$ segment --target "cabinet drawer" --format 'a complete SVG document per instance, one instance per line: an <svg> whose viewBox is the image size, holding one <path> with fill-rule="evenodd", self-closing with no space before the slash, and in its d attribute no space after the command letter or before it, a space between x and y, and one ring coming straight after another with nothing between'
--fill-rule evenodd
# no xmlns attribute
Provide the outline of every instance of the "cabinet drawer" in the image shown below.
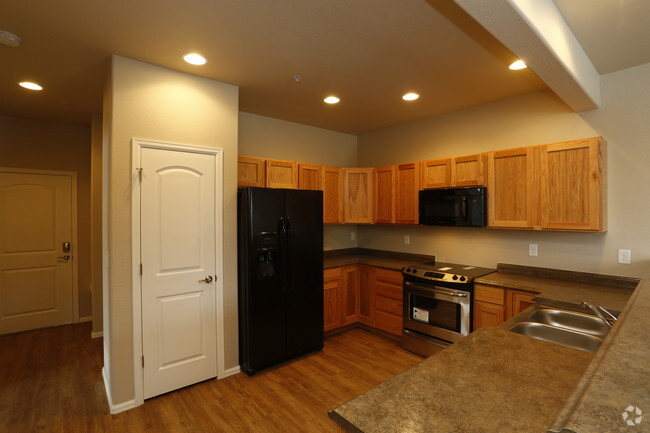
<svg viewBox="0 0 650 433"><path fill-rule="evenodd" d="M391 313L397 315L402 315L402 300L384 296L378 295L375 300L375 306L376 310L380 310Z"/></svg>
<svg viewBox="0 0 650 433"><path fill-rule="evenodd" d="M377 296L383 296L396 299L401 301L403 297L403 290L401 286L396 285L379 281L377 281L375 287Z"/></svg>
<svg viewBox="0 0 650 433"><path fill-rule="evenodd" d="M475 284L475 298L476 300L490 303L500 305L504 305L504 289L498 287L486 286L478 284Z"/></svg>
<svg viewBox="0 0 650 433"><path fill-rule="evenodd" d="M376 273L376 279L379 281L383 281L392 283L401 286L403 282L402 272L398 271L390 270L379 268L377 268Z"/></svg>
<svg viewBox="0 0 650 433"><path fill-rule="evenodd" d="M382 330L401 336L403 324L402 318L403 317L381 311L376 311L375 316L375 327Z"/></svg>
<svg viewBox="0 0 650 433"><path fill-rule="evenodd" d="M337 268L324 269L324 280L326 281L331 280L340 279L341 275L341 268L337 267Z"/></svg>

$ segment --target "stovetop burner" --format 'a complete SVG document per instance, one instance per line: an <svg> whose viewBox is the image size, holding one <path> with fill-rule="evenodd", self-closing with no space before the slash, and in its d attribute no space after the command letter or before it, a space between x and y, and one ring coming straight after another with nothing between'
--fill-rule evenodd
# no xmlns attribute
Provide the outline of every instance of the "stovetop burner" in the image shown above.
<svg viewBox="0 0 650 433"><path fill-rule="evenodd" d="M432 261L405 267L402 270L405 279L426 282L443 282L455 284L471 284L473 279L496 271L496 269L487 268L443 262L436 262Z"/></svg>

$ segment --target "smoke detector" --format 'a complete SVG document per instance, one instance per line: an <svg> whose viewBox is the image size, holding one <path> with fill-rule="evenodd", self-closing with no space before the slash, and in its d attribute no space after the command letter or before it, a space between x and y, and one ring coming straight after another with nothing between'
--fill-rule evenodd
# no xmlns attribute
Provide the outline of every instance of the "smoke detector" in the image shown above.
<svg viewBox="0 0 650 433"><path fill-rule="evenodd" d="M17 47L19 46L21 42L21 38L14 34L7 31L1 30L0 31L0 44L5 45L11 47Z"/></svg>

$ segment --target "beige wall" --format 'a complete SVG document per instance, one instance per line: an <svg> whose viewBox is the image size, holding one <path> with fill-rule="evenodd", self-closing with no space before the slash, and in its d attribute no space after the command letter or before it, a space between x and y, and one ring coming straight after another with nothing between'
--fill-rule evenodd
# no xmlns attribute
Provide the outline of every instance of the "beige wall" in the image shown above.
<svg viewBox="0 0 650 433"><path fill-rule="evenodd" d="M248 113L240 112L239 117L239 154L243 155L285 160L338 167L355 167L357 159L357 136L271 118ZM326 250L334 249L349 248L357 246L357 241L351 239L351 233L357 230L356 225L326 225L324 229L324 246Z"/></svg>
<svg viewBox="0 0 650 433"><path fill-rule="evenodd" d="M433 254L440 260L493 267L500 262L639 277L650 259L649 236L650 197L646 191L650 181L650 121L650 64L602 76L602 108L576 114L549 92L529 94L362 135L358 139L359 165L375 166L567 140L602 135L608 141L608 170L609 230L605 233L573 233L497 230L470 228L359 226L359 245L363 247ZM618 248L632 249L632 265L617 264ZM531 257L527 255L529 242L539 244L539 257ZM407 233L412 243L406 246L402 240Z"/></svg>
<svg viewBox="0 0 650 433"><path fill-rule="evenodd" d="M110 370L110 388L113 404L131 401L135 395L134 387L131 258L131 138L138 138L222 148L224 152L224 212L223 216L224 230L224 288L226 369L238 366L237 279L236 235L236 204L238 97L237 87L116 56L112 60L111 94L103 112L108 125L108 225L109 281L107 304L104 311L109 313L108 351Z"/></svg>
<svg viewBox="0 0 650 433"><path fill-rule="evenodd" d="M91 263L91 284L92 300L93 336L97 337L102 334L103 326L102 295L103 290L102 273L102 165L102 154L103 150L102 145L103 136L102 131L102 115L93 115L91 122L91 175L90 202L91 210L90 233Z"/></svg>
<svg viewBox="0 0 650 433"><path fill-rule="evenodd" d="M90 133L89 127L21 118L0 116L0 167L69 171L77 172L77 200L78 246L76 246L76 256L78 263L79 316L83 319L88 318L92 315L92 305L90 263Z"/></svg>

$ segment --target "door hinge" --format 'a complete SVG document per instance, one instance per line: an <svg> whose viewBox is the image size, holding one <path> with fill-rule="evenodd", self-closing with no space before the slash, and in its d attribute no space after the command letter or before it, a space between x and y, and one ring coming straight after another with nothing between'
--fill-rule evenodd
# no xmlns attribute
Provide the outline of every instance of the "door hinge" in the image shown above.
<svg viewBox="0 0 650 433"><path fill-rule="evenodd" d="M140 168L136 168L136 169L138 173L138 178L141 183L142 180L142 170L144 169Z"/></svg>
<svg viewBox="0 0 650 433"><path fill-rule="evenodd" d="M142 365L143 369L145 365L145 359L143 355L142 357Z"/></svg>
<svg viewBox="0 0 650 433"><path fill-rule="evenodd" d="M140 274L142 277L143 273L143 266L141 262L139 269Z"/></svg>

